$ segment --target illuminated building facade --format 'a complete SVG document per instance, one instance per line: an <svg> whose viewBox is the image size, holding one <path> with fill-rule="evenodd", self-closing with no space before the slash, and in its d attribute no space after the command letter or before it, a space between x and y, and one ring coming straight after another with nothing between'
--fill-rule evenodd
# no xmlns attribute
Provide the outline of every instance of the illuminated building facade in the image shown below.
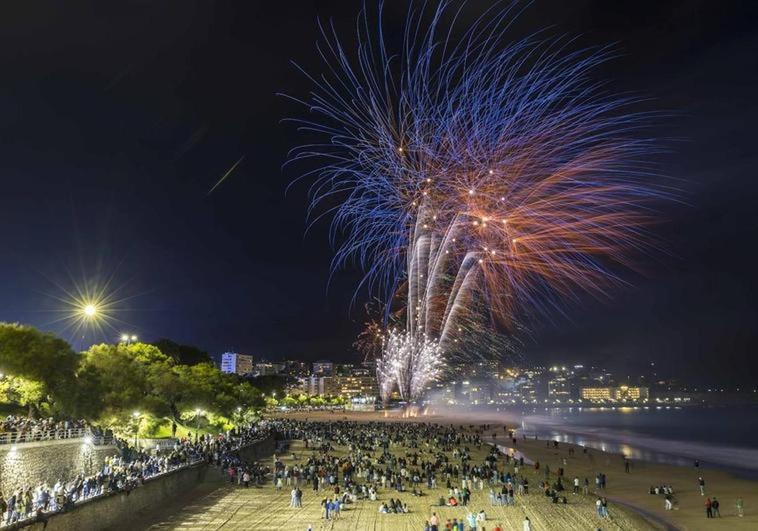
<svg viewBox="0 0 758 531"><path fill-rule="evenodd" d="M623 385L616 387L586 387L581 389L581 398L585 400L601 402L623 402L630 401L635 402L649 400L649 389L646 387L636 387Z"/></svg>

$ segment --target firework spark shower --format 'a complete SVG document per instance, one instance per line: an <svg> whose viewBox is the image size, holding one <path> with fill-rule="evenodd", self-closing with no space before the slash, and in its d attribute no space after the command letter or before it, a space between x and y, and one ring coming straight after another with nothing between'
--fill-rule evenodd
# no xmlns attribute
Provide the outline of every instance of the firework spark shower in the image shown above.
<svg viewBox="0 0 758 531"><path fill-rule="evenodd" d="M323 25L319 50L324 62L324 73L308 75L316 87L304 103L310 111L308 120L295 120L306 133L321 139L293 150L292 161L315 163L304 177L312 180L310 216L331 215L336 268L357 261L366 273L361 285L390 301L401 283L408 283L406 332L389 337L384 367L401 365L422 375L413 386L402 383L393 370L379 370L383 386L398 385L415 398L441 370L418 366L411 353L434 341L435 363L444 364L463 335L482 332L466 325L473 311L484 313L491 327L515 333L520 323L549 312L586 292L605 297L624 269L635 268L634 258L654 244L647 230L655 200L669 196L651 160L661 149L644 132L657 113L637 111L641 98L615 94L594 75L597 67L615 55L611 47L581 48L574 39L549 37L540 32L516 41L509 36L510 24L524 6L494 7L463 29L457 22L463 8L445 1L434 10L410 6L400 43L389 42L382 25L381 6L375 14L365 10L358 16L356 47L348 46L331 26ZM409 357L403 364L395 360L403 352Z"/></svg>

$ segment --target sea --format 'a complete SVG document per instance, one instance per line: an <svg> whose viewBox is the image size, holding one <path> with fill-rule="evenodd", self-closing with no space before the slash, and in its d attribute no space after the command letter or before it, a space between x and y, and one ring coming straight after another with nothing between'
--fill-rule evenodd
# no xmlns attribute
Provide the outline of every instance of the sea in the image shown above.
<svg viewBox="0 0 758 531"><path fill-rule="evenodd" d="M520 419L521 431L528 437L536 435L541 439L549 438L599 449L624 454L633 459L676 465L693 466L696 459L703 468L716 467L726 469L743 477L758 479L758 405L740 406L601 407L541 408L509 410L509 414Z"/></svg>

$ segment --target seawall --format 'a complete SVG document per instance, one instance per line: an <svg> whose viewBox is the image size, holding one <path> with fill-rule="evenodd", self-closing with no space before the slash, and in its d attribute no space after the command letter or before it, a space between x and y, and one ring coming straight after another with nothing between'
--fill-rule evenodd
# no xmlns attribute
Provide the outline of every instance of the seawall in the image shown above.
<svg viewBox="0 0 758 531"><path fill-rule="evenodd" d="M133 522L148 514L158 511L167 504L175 504L183 497L189 498L193 489L206 481L222 481L221 476L204 463L199 463L189 467L170 472L147 480L140 486L130 492L109 493L86 501L67 512L47 515L42 520L6 528L10 530L22 528L34 531L75 531L134 530ZM271 436L237 451L243 459L252 460L259 459L272 453L275 447L275 438Z"/></svg>
<svg viewBox="0 0 758 531"><path fill-rule="evenodd" d="M57 480L67 480L82 472L86 475L92 474L101 468L106 457L119 454L115 446L94 446L85 442L83 438L69 440L36 442L13 445L0 445L0 491L8 495L15 489L25 486L35 486L46 481L51 487Z"/></svg>

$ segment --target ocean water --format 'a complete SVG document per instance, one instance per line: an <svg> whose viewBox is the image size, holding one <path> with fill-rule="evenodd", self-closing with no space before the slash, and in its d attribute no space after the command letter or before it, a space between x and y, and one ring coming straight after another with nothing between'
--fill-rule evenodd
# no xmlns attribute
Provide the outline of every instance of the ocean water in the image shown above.
<svg viewBox="0 0 758 531"><path fill-rule="evenodd" d="M697 459L703 467L725 468L744 476L758 479L758 406L728 406L668 408L644 408L539 408L519 411L523 433L543 438L547 437L609 451L623 453L633 459L689 466Z"/></svg>

